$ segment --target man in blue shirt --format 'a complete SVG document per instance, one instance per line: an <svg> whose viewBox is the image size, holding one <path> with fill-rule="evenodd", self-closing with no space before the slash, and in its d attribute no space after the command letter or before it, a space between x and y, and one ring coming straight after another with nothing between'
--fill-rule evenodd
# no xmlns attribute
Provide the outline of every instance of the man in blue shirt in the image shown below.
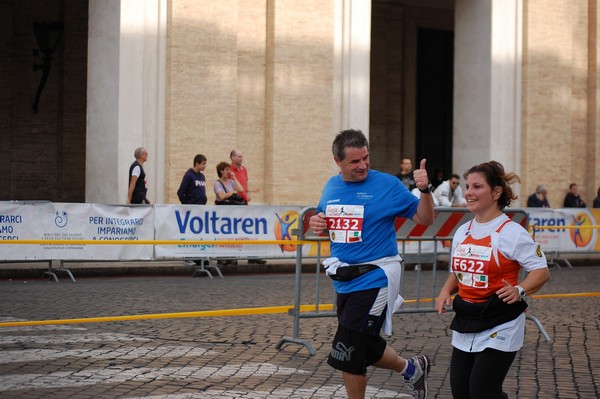
<svg viewBox="0 0 600 399"><path fill-rule="evenodd" d="M328 275L333 279L336 292L338 327L328 360L329 365L343 372L344 382L349 399L363 399L367 384L366 368L371 365L396 371L402 374L406 384L415 398L427 398L426 376L429 372L430 360L425 354L406 359L398 355L380 335L382 329L386 334L391 335L391 316L403 302L399 293L401 267L394 224L396 216L411 218L415 222L424 225L433 224L433 203L424 159L420 164L420 168L414 171L415 183L423 195L418 199L394 176L370 169L368 140L360 130L344 130L337 135L332 146L334 160L340 169L340 174L332 177L325 186L318 207L318 214L310 218L310 227L316 235L328 230L330 240L331 257L323 262Z"/></svg>

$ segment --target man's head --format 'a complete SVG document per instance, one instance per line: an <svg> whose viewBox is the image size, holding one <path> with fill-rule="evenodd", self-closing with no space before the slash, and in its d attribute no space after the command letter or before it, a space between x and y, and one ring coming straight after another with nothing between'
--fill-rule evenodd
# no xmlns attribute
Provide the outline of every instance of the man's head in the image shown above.
<svg viewBox="0 0 600 399"><path fill-rule="evenodd" d="M230 153L230 158L232 162L236 167L240 167L242 165L243 159L244 156L242 151L238 149L233 149Z"/></svg>
<svg viewBox="0 0 600 399"><path fill-rule="evenodd" d="M194 162L193 169L197 172L204 171L206 166L207 159L204 155L200 154L197 154L194 158L193 164Z"/></svg>
<svg viewBox="0 0 600 399"><path fill-rule="evenodd" d="M574 195L578 195L578 187L576 183L571 183L569 187L569 192Z"/></svg>
<svg viewBox="0 0 600 399"><path fill-rule="evenodd" d="M369 145L367 140L363 133L359 130L348 129L340 132L335 138L332 145L332 152L336 163L340 168L343 180L357 182L367 179L370 162L369 159Z"/></svg>
<svg viewBox="0 0 600 399"><path fill-rule="evenodd" d="M407 158L403 158L400 165L401 173L403 174L407 174L411 172L413 167L412 168L412 163L411 159Z"/></svg>
<svg viewBox="0 0 600 399"><path fill-rule="evenodd" d="M545 195L547 194L547 190L545 186L543 185L538 185L536 188L536 193L539 194Z"/></svg>
<svg viewBox="0 0 600 399"><path fill-rule="evenodd" d="M457 174L452 174L449 180L450 188L453 190L455 190L458 186L460 182L460 176Z"/></svg>
<svg viewBox="0 0 600 399"><path fill-rule="evenodd" d="M143 147L137 147L134 152L134 157L141 163L145 163L143 162L147 161L148 155L147 150Z"/></svg>

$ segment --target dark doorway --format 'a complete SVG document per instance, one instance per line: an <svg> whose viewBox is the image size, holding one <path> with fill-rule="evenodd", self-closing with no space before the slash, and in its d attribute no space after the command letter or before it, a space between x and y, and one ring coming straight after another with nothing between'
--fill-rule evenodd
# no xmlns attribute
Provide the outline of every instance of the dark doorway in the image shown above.
<svg viewBox="0 0 600 399"><path fill-rule="evenodd" d="M435 171L440 167L446 180L452 172L452 146L453 124L453 67L454 33L450 31L427 29L418 29L417 72L416 137L416 161L414 167L418 168L418 162L423 158L427 159L427 168L430 176L433 180Z"/></svg>

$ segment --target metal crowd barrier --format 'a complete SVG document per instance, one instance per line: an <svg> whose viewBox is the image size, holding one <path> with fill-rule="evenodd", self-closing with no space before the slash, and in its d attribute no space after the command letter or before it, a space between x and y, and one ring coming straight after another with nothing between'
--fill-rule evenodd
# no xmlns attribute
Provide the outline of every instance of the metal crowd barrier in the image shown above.
<svg viewBox="0 0 600 399"><path fill-rule="evenodd" d="M466 208L436 208L434 223L430 226L421 226L406 218L397 218L396 223L396 235L401 248L402 264L402 277L400 293L404 296L405 268L407 264L414 264L414 269L416 273L416 300L406 301L396 314L420 313L430 313L435 312L435 301L437 293L436 278L438 263L439 247L444 247L444 243L450 243L458 227L474 217ZM336 317L335 300L333 311L320 310L320 291L322 243L329 240L326 235L317 236L309 229L309 219L317 212L316 208L307 208L301 213L302 228L294 232L299 242L313 242L317 245L316 270L316 293L315 312L301 312L301 286L303 251L300 243L296 252L295 283L295 290L294 307L288 312L293 318L293 335L281 337L275 348L280 349L285 343L292 343L305 346L311 355L315 355L316 351L309 341L300 337L300 318ZM422 264L431 264L432 275L431 288L431 296L427 299L423 299L421 283ZM512 220L527 228L528 224L528 215L525 211L508 209L506 213ZM533 315L531 306L526 314L527 319L533 321L546 341L551 342L550 338L539 319ZM414 306L406 306L407 302L414 303ZM422 250L425 245L429 245L427 251ZM427 302L427 306L421 306L423 302ZM416 250L407 247L416 246Z"/></svg>

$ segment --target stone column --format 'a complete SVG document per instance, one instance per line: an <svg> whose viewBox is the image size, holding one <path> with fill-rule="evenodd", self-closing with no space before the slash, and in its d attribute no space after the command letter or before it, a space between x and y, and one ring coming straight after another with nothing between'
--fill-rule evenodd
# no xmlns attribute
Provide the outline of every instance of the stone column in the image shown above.
<svg viewBox="0 0 600 399"><path fill-rule="evenodd" d="M361 129L368 137L369 131L370 74L371 18L371 2L360 0L335 0L334 75L334 133L346 128Z"/></svg>
<svg viewBox="0 0 600 399"><path fill-rule="evenodd" d="M150 159L144 166L148 177L149 189L148 196L152 202L161 202L164 198L164 160L166 33L166 0L97 0L89 3L88 85L86 157L86 202L101 203L124 203L127 197L129 165L134 161L133 153L136 147L147 147Z"/></svg>
<svg viewBox="0 0 600 399"><path fill-rule="evenodd" d="M507 170L519 173L520 163L521 55L522 7L521 0L456 0L455 17L455 70L453 164L453 172L460 174L475 164L493 159L502 163Z"/></svg>

